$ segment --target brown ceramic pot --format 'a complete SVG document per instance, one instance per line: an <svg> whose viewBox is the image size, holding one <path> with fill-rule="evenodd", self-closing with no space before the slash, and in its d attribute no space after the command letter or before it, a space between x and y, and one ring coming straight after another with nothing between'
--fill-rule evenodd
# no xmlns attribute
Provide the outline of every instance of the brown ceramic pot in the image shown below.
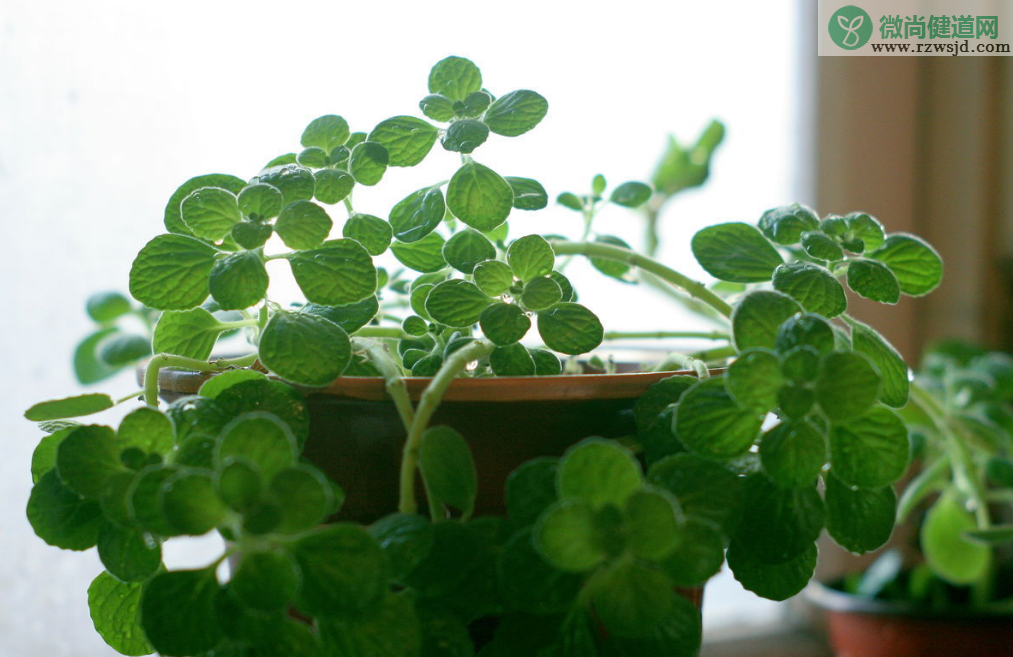
<svg viewBox="0 0 1013 657"><path fill-rule="evenodd" d="M957 609L942 611L921 608L909 603L878 600L851 595L814 582L807 590L808 599L825 610L831 642L837 657L1013 657L1013 614L1008 610L967 610Z"/></svg>
<svg viewBox="0 0 1013 657"><path fill-rule="evenodd" d="M614 438L635 433L632 406L650 385L676 372L638 373L456 379L451 383L430 425L450 425L469 441L480 480L475 515L505 515L504 489L507 476L521 464L536 457L561 455L569 446L588 436ZM406 434L394 406L385 393L383 379L373 377L341 377L325 389L305 390L310 416L310 433L303 454L342 486L347 496L339 518L366 523L397 510L400 456ZM160 372L159 383L163 398L168 400L195 393L210 375L166 369ZM416 401L431 379L413 377L405 378L411 398Z"/></svg>

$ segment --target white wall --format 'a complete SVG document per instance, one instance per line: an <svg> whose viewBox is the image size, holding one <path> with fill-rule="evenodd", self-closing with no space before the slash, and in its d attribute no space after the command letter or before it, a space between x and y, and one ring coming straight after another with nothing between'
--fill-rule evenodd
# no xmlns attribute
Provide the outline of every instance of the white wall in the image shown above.
<svg viewBox="0 0 1013 657"><path fill-rule="evenodd" d="M792 201L798 89L792 59L796 41L793 3L715 3L637 0L620 2L304 2L190 2L7 0L0 4L0 227L6 240L0 270L2 382L0 386L0 434L5 442L0 468L0 654L4 657L88 657L112 654L91 630L85 599L86 586L100 569L96 558L51 549L33 536L23 514L30 486L29 460L39 434L19 413L38 399L76 391L68 360L76 339L89 329L82 303L91 290L125 288L130 260L142 244L161 229L162 209L173 188L192 175L214 171L249 176L268 158L295 148L303 125L320 114L340 113L361 131L394 114L416 114L430 65L450 53L466 56L478 63L491 90L499 94L520 87L536 89L550 100L550 114L535 131L516 140L494 139L479 151L480 159L505 174L538 177L553 195L564 190L582 191L596 172L615 182L646 176L670 131L691 140L712 115L730 126L710 186L675 203L665 231L667 262L695 273L685 237L717 220L755 220L767 207ZM673 329L680 317L651 296L603 282L579 287L584 301L602 312L611 329L642 329L645 311L659 329ZM391 171L386 193L359 194L357 208L384 216L391 205L422 182L446 178L457 159L437 152L429 172ZM577 230L575 215L562 209L517 218L514 233ZM709 594L708 614L720 621L749 603L749 593L729 596L721 583ZM639 241L639 218L614 211L601 219L601 229ZM133 384L121 378L110 392L126 394Z"/></svg>

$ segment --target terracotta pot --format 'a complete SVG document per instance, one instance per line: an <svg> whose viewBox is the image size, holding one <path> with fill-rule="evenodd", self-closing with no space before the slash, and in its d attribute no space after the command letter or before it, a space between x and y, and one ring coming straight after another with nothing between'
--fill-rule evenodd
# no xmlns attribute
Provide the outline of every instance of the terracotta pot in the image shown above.
<svg viewBox="0 0 1013 657"><path fill-rule="evenodd" d="M430 425L450 425L469 441L480 479L475 515L505 515L504 489L507 476L522 463L539 456L560 456L569 446L588 436L615 438L635 433L632 406L650 385L676 372L456 379L449 387ZM392 402L386 396L383 379L373 377L342 377L325 389L305 390L310 416L310 433L303 455L341 485L347 496L339 518L366 524L397 509L400 456L406 434ZM159 381L162 397L168 400L196 392L209 375L166 369L160 373ZM412 401L416 401L431 379L413 377L405 378Z"/></svg>
<svg viewBox="0 0 1013 657"><path fill-rule="evenodd" d="M807 599L825 610L831 642L837 655L843 657L992 657L1013 656L1013 614L1009 610L969 609L934 610L907 603L872 599L851 595L814 582L806 591Z"/></svg>

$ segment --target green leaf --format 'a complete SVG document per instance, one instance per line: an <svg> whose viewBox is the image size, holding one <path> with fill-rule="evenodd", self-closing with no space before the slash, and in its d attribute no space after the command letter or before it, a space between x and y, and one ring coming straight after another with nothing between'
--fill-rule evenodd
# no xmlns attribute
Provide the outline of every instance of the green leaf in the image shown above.
<svg viewBox="0 0 1013 657"><path fill-rule="evenodd" d="M443 256L452 267L466 274L472 274L475 267L478 263L495 258L496 250L493 244L480 232L468 229L454 234L446 243L443 248Z"/></svg>
<svg viewBox="0 0 1013 657"><path fill-rule="evenodd" d="M223 429L215 441L213 455L213 462L216 469L222 468L230 458L242 458L253 464L266 480L271 480L278 474L295 463L298 449L295 438L289 427L275 415L262 411L255 411L239 415Z"/></svg>
<svg viewBox="0 0 1013 657"><path fill-rule="evenodd" d="M181 217L194 236L214 241L222 240L230 231L233 225L242 219L235 194L225 189L213 187L205 187L193 191L181 202Z"/></svg>
<svg viewBox="0 0 1013 657"><path fill-rule="evenodd" d="M856 320L848 318L848 322L852 329L851 337L854 350L864 355L875 367L880 375L882 383L879 394L879 401L894 408L901 408L908 402L909 390L908 367L896 349L882 336L872 328Z"/></svg>
<svg viewBox="0 0 1013 657"><path fill-rule="evenodd" d="M131 481L124 491L125 496L124 505L132 525L136 525L149 532L161 536L172 536L176 531L165 519L162 509L160 495L162 484L180 470L180 465L155 465L146 467L133 476ZM111 501L107 498L103 500L105 509ZM113 479L110 490L116 485L117 479Z"/></svg>
<svg viewBox="0 0 1013 657"><path fill-rule="evenodd" d="M810 549L824 525L825 509L815 485L802 488L786 489L775 487L764 475L752 475L747 479L743 496L744 507L741 518L734 532L733 540L748 547L752 557L766 564L782 564L797 557Z"/></svg>
<svg viewBox="0 0 1013 657"><path fill-rule="evenodd" d="M86 312L93 321L100 323L109 322L121 316L130 312L132 308L129 299L118 292L102 292L90 295L86 302Z"/></svg>
<svg viewBox="0 0 1013 657"><path fill-rule="evenodd" d="M955 585L965 585L980 581L989 570L992 561L991 548L965 538L964 533L975 529L977 525L972 514L957 500L954 492L950 490L945 493L930 509L921 528L920 539L922 551L929 566L936 575Z"/></svg>
<svg viewBox="0 0 1013 657"><path fill-rule="evenodd" d="M296 164L286 164L265 169L251 180L250 184L258 184L262 183L271 185L280 190L283 196L283 205L299 200L309 200L314 196L315 180L313 173L310 169Z"/></svg>
<svg viewBox="0 0 1013 657"><path fill-rule="evenodd" d="M241 382L253 380L264 381L267 379L266 375L259 371L248 369L237 369L220 373L211 377L202 384L198 392L200 396L212 399L216 398L229 388ZM119 432L123 431L122 424Z"/></svg>
<svg viewBox="0 0 1013 657"><path fill-rule="evenodd" d="M182 471L170 478L163 484L161 492L162 507L165 518L177 533L197 536L205 534L219 524L225 518L226 506L217 493L214 481L209 473L194 471Z"/></svg>
<svg viewBox="0 0 1013 657"><path fill-rule="evenodd" d="M132 447L138 448L147 453L167 454L173 447L175 443L175 432L172 423L167 416L152 407L142 407L136 409L125 416L118 427L116 438L121 449ZM247 370L236 370L246 372Z"/></svg>
<svg viewBox="0 0 1013 657"><path fill-rule="evenodd" d="M225 458L220 462L216 471L216 489L223 502L232 509L241 513L253 511L261 500L263 485L259 469L254 462L247 458L230 456Z"/></svg>
<svg viewBox="0 0 1013 657"><path fill-rule="evenodd" d="M107 644L123 655L141 656L151 654L155 650L145 637L141 623L140 608L143 584L135 582L122 582L107 572L103 572L93 580L88 589L88 602L90 613L95 629Z"/></svg>
<svg viewBox="0 0 1013 657"><path fill-rule="evenodd" d="M343 117L335 115L326 115L315 119L308 124L300 139L301 144L304 148L317 147L328 153L335 148L345 143L350 133L348 123Z"/></svg>
<svg viewBox="0 0 1013 657"><path fill-rule="evenodd" d="M450 56L438 62L431 70L428 80L428 89L433 94L441 94L451 101L462 101L469 95L480 90L482 86L482 77L479 69L474 63L467 59L455 56Z"/></svg>
<svg viewBox="0 0 1013 657"><path fill-rule="evenodd" d="M495 344L503 346L513 344L517 342L525 336L531 325L531 321L521 308L515 304L496 302L483 310L479 318L481 328L486 337Z"/></svg>
<svg viewBox="0 0 1013 657"><path fill-rule="evenodd" d="M579 355L595 349L603 341L604 333L600 320L595 314L580 304L572 303L559 303L549 309L538 313L538 331L546 346L555 351L571 355Z"/></svg>
<svg viewBox="0 0 1013 657"><path fill-rule="evenodd" d="M376 541L360 526L347 523L338 523L316 529L304 535L291 548L303 575L299 607L310 614L324 616L353 614L368 609L377 603L387 590L384 554Z"/></svg>
<svg viewBox="0 0 1013 657"><path fill-rule="evenodd" d="M847 235L848 239L861 245L858 250L848 249L859 253L871 251L880 247L884 240L884 231L880 222L875 218L865 213L859 212L852 212L844 217L847 227Z"/></svg>
<svg viewBox="0 0 1013 657"><path fill-rule="evenodd" d="M713 458L732 458L747 452L759 434L763 416L739 405L727 391L723 378L715 377L702 380L686 391L680 400L676 413L675 430L680 441L692 451L702 456Z"/></svg>
<svg viewBox="0 0 1013 657"><path fill-rule="evenodd" d="M527 178L506 176L505 179L512 189L514 198L513 203L513 207L520 210L525 210L529 211L542 209L546 207L548 203L548 196L543 186L538 181Z"/></svg>
<svg viewBox="0 0 1013 657"><path fill-rule="evenodd" d="M465 154L470 154L487 140L490 130L486 124L480 121L472 119L465 119L452 122L443 135L441 142L444 148L449 151Z"/></svg>
<svg viewBox="0 0 1013 657"><path fill-rule="evenodd" d="M788 599L801 592L813 577L818 555L817 545L811 544L801 553L783 563L770 564L754 557L748 545L733 541L727 551L728 564L735 578L744 588L770 600L780 601Z"/></svg>
<svg viewBox="0 0 1013 657"><path fill-rule="evenodd" d="M509 517L517 526L527 526L533 524L545 509L557 500L556 481L558 466L558 458L540 457L524 463L508 476L506 486L506 504Z"/></svg>
<svg viewBox="0 0 1013 657"><path fill-rule="evenodd" d="M446 211L446 206L442 191L437 186L424 188L413 192L395 206L391 211L389 219L393 232L393 236L401 242L408 243L417 242L431 233L443 221Z"/></svg>
<svg viewBox="0 0 1013 657"><path fill-rule="evenodd" d="M782 357L782 372L785 378L795 383L807 383L815 380L819 369L819 353L816 348L808 345L803 345L789 350Z"/></svg>
<svg viewBox="0 0 1013 657"><path fill-rule="evenodd" d="M391 568L391 578L402 582L430 553L434 544L434 526L426 519L418 515L395 513L378 520L367 528L370 533L379 544Z"/></svg>
<svg viewBox="0 0 1013 657"><path fill-rule="evenodd" d="M164 212L164 226L171 233L189 236L194 235L183 221L181 214L181 202L193 192L199 189L209 187L216 187L225 189L234 194L238 194L247 184L245 180L227 174L206 174L189 179L174 192L167 203Z"/></svg>
<svg viewBox="0 0 1013 657"><path fill-rule="evenodd" d="M719 572L724 562L725 540L721 532L709 522L698 518L690 517L679 528L675 549L658 564L676 586L687 588L701 586L708 580Z"/></svg>
<svg viewBox="0 0 1013 657"><path fill-rule="evenodd" d="M239 310L248 308L260 302L266 294L269 282L262 255L255 251L245 251L224 256L216 261L209 278L209 291L222 310Z"/></svg>
<svg viewBox="0 0 1013 657"><path fill-rule="evenodd" d="M69 550L87 550L96 544L102 523L102 514L98 503L83 498L62 484L55 470L51 470L42 476L32 489L27 506L27 517L35 533L49 545Z"/></svg>
<svg viewBox="0 0 1013 657"><path fill-rule="evenodd" d="M314 173L315 183L314 195L317 200L328 205L333 205L345 199L351 192L355 183L353 176L346 171L335 169L325 169Z"/></svg>
<svg viewBox="0 0 1013 657"><path fill-rule="evenodd" d="M326 618L321 620L319 627L323 643L328 648L327 655L355 657L419 657L423 639L420 623L409 593L387 594L372 613L357 617L353 616ZM437 654L455 655L459 654L448 650Z"/></svg>
<svg viewBox="0 0 1013 657"><path fill-rule="evenodd" d="M526 348L522 345L515 343L507 346L499 346L494 349L489 358L490 367L497 376L534 376L536 372L534 360Z"/></svg>
<svg viewBox="0 0 1013 657"><path fill-rule="evenodd" d="M541 235L530 235L519 238L511 243L507 251L507 260L514 274L524 282L540 276L545 276L552 272L555 262L555 254L550 244Z"/></svg>
<svg viewBox="0 0 1013 657"><path fill-rule="evenodd" d="M828 321L821 316L813 313L805 313L790 317L779 327L775 340L774 351L783 356L801 347L810 347L820 354L830 355L836 347L835 331Z"/></svg>
<svg viewBox="0 0 1013 657"><path fill-rule="evenodd" d="M110 478L125 470L119 459L120 449L111 428L97 425L78 426L64 438L57 449L56 458L56 469L63 484L80 495L90 499L98 499L103 493Z"/></svg>
<svg viewBox="0 0 1013 657"><path fill-rule="evenodd" d="M344 237L356 240L364 247L371 256L379 256L389 248L393 235L392 225L382 219L371 215L357 213L349 217L344 225L342 233Z"/></svg>
<svg viewBox="0 0 1013 657"><path fill-rule="evenodd" d="M160 544L152 540L141 530L121 528L109 523L105 523L99 533L97 544L99 556L103 564L112 575L124 582L141 582L146 580L157 572L162 565L161 549Z"/></svg>
<svg viewBox="0 0 1013 657"><path fill-rule="evenodd" d="M238 206L243 215L247 216L256 221L261 221L277 217L283 206L283 197L280 190L268 184L260 183L244 187L238 196Z"/></svg>
<svg viewBox="0 0 1013 657"><path fill-rule="evenodd" d="M379 301L375 295L358 302L342 306L327 306L316 304L308 304L302 308L302 312L318 315L336 324L349 334L353 333L372 321L379 311Z"/></svg>
<svg viewBox="0 0 1013 657"><path fill-rule="evenodd" d="M623 637L646 637L673 611L677 595L673 593L671 583L661 571L632 560L619 560L594 574L586 585L598 619L605 626L610 636ZM692 617L698 616L694 610Z"/></svg>
<svg viewBox="0 0 1013 657"><path fill-rule="evenodd" d="M437 129L426 121L410 116L398 116L383 121L377 125L369 135L368 140L382 145L387 149L389 156L389 166L406 167L418 165L430 151L438 135Z"/></svg>
<svg viewBox="0 0 1013 657"><path fill-rule="evenodd" d="M453 109L457 115L462 117L473 118L481 116L493 101L492 95L483 89L470 94L462 101L453 104Z"/></svg>
<svg viewBox="0 0 1013 657"><path fill-rule="evenodd" d="M140 251L134 261L130 273L130 293L137 300L149 307L160 310L193 308L202 304L208 295L208 278L213 267L217 251L214 247L194 238L177 235L160 235L148 242Z"/></svg>
<svg viewBox="0 0 1013 657"><path fill-rule="evenodd" d="M493 102L484 115L483 120L492 132L500 135L512 137L518 136L534 128L544 117L548 110L548 103L544 97L534 91L526 90L516 90L502 96Z"/></svg>
<svg viewBox="0 0 1013 657"><path fill-rule="evenodd" d="M268 224L263 224L251 221L243 221L233 226L231 233L231 239L237 244L245 249L256 249L264 245L273 233L273 227Z"/></svg>
<svg viewBox="0 0 1013 657"><path fill-rule="evenodd" d="M541 555L554 567L565 572L584 572L592 569L606 559L608 555L598 538L598 531L595 525L595 513L593 507L586 502L574 499L562 499L550 506L540 517L533 530L534 542Z"/></svg>
<svg viewBox="0 0 1013 657"><path fill-rule="evenodd" d="M808 311L832 318L844 312L847 308L847 301L843 287L833 274L825 268L818 265L799 261L780 265L775 269L773 277L773 287L777 290L791 296Z"/></svg>
<svg viewBox="0 0 1013 657"><path fill-rule="evenodd" d="M213 568L200 570L164 572L155 576L144 588L141 603L141 619L144 632L153 647L162 655L177 656L195 655L214 648L221 636L215 612L215 602L219 589Z"/></svg>
<svg viewBox="0 0 1013 657"><path fill-rule="evenodd" d="M875 550L883 546L891 536L894 527L897 498L893 488L889 486L877 489L852 488L841 483L833 474L824 477L826 486L827 528L829 534L840 546L855 554L861 554Z"/></svg>
<svg viewBox="0 0 1013 657"><path fill-rule="evenodd" d="M371 257L364 247L354 240L345 238L326 241L319 248L294 253L288 257L295 279L307 300L316 304L339 306L357 302L367 298L375 293L377 284L377 273Z"/></svg>
<svg viewBox="0 0 1013 657"><path fill-rule="evenodd" d="M73 357L73 369L78 382L84 385L104 380L117 372L119 368L111 366L98 358L97 348L107 337L118 335L118 328L110 327L94 332L83 339L75 349Z"/></svg>
<svg viewBox="0 0 1013 657"><path fill-rule="evenodd" d="M151 339L141 335L128 334L112 335L107 339L100 341L98 352L98 357L104 362L113 367L120 367L134 362L151 354Z"/></svg>
<svg viewBox="0 0 1013 657"><path fill-rule="evenodd" d="M625 509L626 517L626 535L629 549L637 557L651 561L660 561L672 553L680 542L680 525L682 514L675 499L664 489L654 489L646 488L634 492L626 501Z"/></svg>
<svg viewBox="0 0 1013 657"><path fill-rule="evenodd" d="M993 546L998 546L1007 544L1013 541L1013 525L1007 524L995 525L985 529L975 529L964 532L964 536L972 541L986 545Z"/></svg>
<svg viewBox="0 0 1013 657"><path fill-rule="evenodd" d="M721 280L744 283L765 282L770 281L776 267L782 264L783 260L776 250L755 227L744 223L725 223L707 227L696 233L691 241L691 247L694 255L700 264L709 274Z"/></svg>
<svg viewBox="0 0 1013 657"><path fill-rule="evenodd" d="M265 367L288 381L309 386L326 386L343 373L351 358L351 348L347 333L334 323L322 317L308 313L276 312L267 323L260 341L260 358Z"/></svg>
<svg viewBox="0 0 1013 657"><path fill-rule="evenodd" d="M370 186L376 185L382 178L389 163L389 154L387 150L382 144L371 141L365 141L356 145L352 150L349 160L349 171L359 184Z"/></svg>
<svg viewBox="0 0 1013 657"><path fill-rule="evenodd" d="M419 467L425 483L427 494L431 499L460 510L465 517L470 516L473 510L477 491L477 479L474 462L468 444L456 430L447 426L435 426L426 430L422 437L419 455Z"/></svg>
<svg viewBox="0 0 1013 657"><path fill-rule="evenodd" d="M414 270L425 273L435 273L446 267L447 263L442 254L442 250L445 243L445 239L436 232L432 232L419 241L408 244L396 243L391 246L391 251L397 260L406 266Z"/></svg>
<svg viewBox="0 0 1013 657"><path fill-rule="evenodd" d="M551 278L546 276L529 279L524 287L520 300L525 308L536 311L543 310L557 304L562 299L562 292L558 284Z"/></svg>
<svg viewBox="0 0 1013 657"><path fill-rule="evenodd" d="M886 408L877 406L863 416L832 427L830 447L832 472L844 483L864 488L878 488L896 481L904 474L909 462L909 443L907 429L902 419L894 412Z"/></svg>
<svg viewBox="0 0 1013 657"><path fill-rule="evenodd" d="M922 296L934 290L941 283L943 272L942 259L932 246L916 236L904 233L895 233L888 236L881 247L868 256L883 262L895 276L903 293L912 296Z"/></svg>
<svg viewBox="0 0 1013 657"><path fill-rule="evenodd" d="M514 283L513 272L508 264L495 260L482 262L476 265L473 271L475 283L483 292L491 296L499 296L507 292Z"/></svg>
<svg viewBox="0 0 1013 657"><path fill-rule="evenodd" d="M278 472L271 481L271 490L283 510L281 530L289 533L314 527L320 524L338 509L344 500L344 493L337 485L332 483L317 469L306 465L298 465Z"/></svg>
<svg viewBox="0 0 1013 657"><path fill-rule="evenodd" d="M624 263L603 258L590 258L590 262L596 269L604 274L624 283L636 283L636 278L631 275L632 267ZM622 247L626 249L631 249L631 246L625 241L617 237L610 235L600 235L595 238L594 242Z"/></svg>
<svg viewBox="0 0 1013 657"><path fill-rule="evenodd" d="M784 381L781 372L781 364L777 356L770 350L759 348L752 348L741 352L734 362L728 368L725 379L727 389L732 398L743 407L761 415L771 411L777 406L778 393Z"/></svg>
<svg viewBox="0 0 1013 657"><path fill-rule="evenodd" d="M114 404L112 399L106 394L90 393L77 396L39 402L24 412L24 417L30 421L37 422L89 415L111 408Z"/></svg>
<svg viewBox="0 0 1013 657"><path fill-rule="evenodd" d="M790 245L797 244L805 232L817 230L819 223L816 214L809 208L796 203L791 205L777 208L765 212L759 221L758 226L765 236L775 242L782 245Z"/></svg>
<svg viewBox="0 0 1013 657"><path fill-rule="evenodd" d="M809 414L815 402L815 395L810 387L804 383L791 382L782 387L778 395L778 403L784 415L789 418L796 420L802 420Z"/></svg>
<svg viewBox="0 0 1013 657"><path fill-rule="evenodd" d="M792 298L779 292L761 290L752 292L744 297L735 306L732 316L733 337L737 349L741 351L754 347L773 349L779 329L783 322L802 310L801 306Z"/></svg>
<svg viewBox="0 0 1013 657"><path fill-rule="evenodd" d="M274 229L288 247L292 249L309 249L319 246L328 235L332 227L333 223L326 211L321 207L308 200L299 200L288 204L284 207L274 225Z"/></svg>
<svg viewBox="0 0 1013 657"><path fill-rule="evenodd" d="M426 311L435 321L447 326L461 328L469 327L478 322L482 312L494 302L474 284L463 280L450 280L439 284L430 292L426 301Z"/></svg>
<svg viewBox="0 0 1013 657"><path fill-rule="evenodd" d="M37 483L42 476L55 468L57 450L62 440L74 430L79 424L64 427L42 438L33 452L31 467L33 484Z"/></svg>
<svg viewBox="0 0 1013 657"><path fill-rule="evenodd" d="M860 258L849 261L847 276L848 285L856 294L874 301L890 304L894 304L899 301L901 289L896 277L887 266L878 261Z"/></svg>
<svg viewBox="0 0 1013 657"><path fill-rule="evenodd" d="M555 569L541 556L535 548L531 530L527 529L513 535L504 547L497 560L497 571L500 588L509 607L534 614L551 614L564 612L572 605L582 583L582 577Z"/></svg>
<svg viewBox="0 0 1013 657"><path fill-rule="evenodd" d="M222 330L221 322L201 306L190 310L180 311L166 311L160 317L154 331L153 348L156 353L167 353L200 360L205 360L209 357Z"/></svg>
<svg viewBox="0 0 1013 657"><path fill-rule="evenodd" d="M823 233L818 231L808 231L801 234L801 242L804 249L808 255L814 258L826 261L837 261L842 260L844 256L843 249L834 240Z"/></svg>
<svg viewBox="0 0 1013 657"><path fill-rule="evenodd" d="M760 457L764 472L778 486L788 488L811 486L827 461L827 447L825 438L807 421L790 422L785 421L764 434L760 447Z"/></svg>
<svg viewBox="0 0 1013 657"><path fill-rule="evenodd" d="M282 551L257 551L244 553L229 583L229 590L241 604L250 609L262 612L276 612L285 610L295 600L299 587L299 574L295 563L292 558Z"/></svg>
<svg viewBox="0 0 1013 657"><path fill-rule="evenodd" d="M582 212L584 209L584 205L582 200L574 194L569 192L565 192L558 195L556 200L558 204L562 205L567 208L575 211Z"/></svg>
<svg viewBox="0 0 1013 657"><path fill-rule="evenodd" d="M611 202L625 207L634 208L641 206L649 200L653 192L649 186L641 182L631 181L620 185L613 190L610 199Z"/></svg>
<svg viewBox="0 0 1013 657"><path fill-rule="evenodd" d="M867 358L861 354L845 352L827 354L821 361L819 374L815 384L816 399L829 418L834 421L845 421L865 413L879 396L880 384L880 376Z"/></svg>
<svg viewBox="0 0 1013 657"><path fill-rule="evenodd" d="M633 493L641 487L642 479L640 468L632 454L617 443L599 438L589 438L569 448L560 461L557 479L557 487L561 497L577 499L588 503L592 509L599 509L608 504L622 506Z"/></svg>
<svg viewBox="0 0 1013 657"><path fill-rule="evenodd" d="M490 231L504 222L510 213L514 201L512 189L507 181L491 169L475 162L468 162L457 170L448 185L446 203L453 215L469 226L484 232Z"/></svg>
<svg viewBox="0 0 1013 657"><path fill-rule="evenodd" d="M637 401L634 407L634 419L639 433L646 433L658 422L662 414L669 405L676 403L684 392L699 380L695 377L682 375L675 375L661 380L650 385Z"/></svg>
<svg viewBox="0 0 1013 657"><path fill-rule="evenodd" d="M422 99L419 104L421 111L428 117L434 120L442 122L447 122L454 118L453 102L448 98L440 94L431 94Z"/></svg>

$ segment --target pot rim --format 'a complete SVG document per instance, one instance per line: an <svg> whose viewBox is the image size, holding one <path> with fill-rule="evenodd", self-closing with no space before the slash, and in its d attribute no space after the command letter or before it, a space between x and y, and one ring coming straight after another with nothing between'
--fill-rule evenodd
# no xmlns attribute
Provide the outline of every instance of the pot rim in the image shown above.
<svg viewBox="0 0 1013 657"><path fill-rule="evenodd" d="M1007 622L1013 614L1013 607L996 605L975 608L955 607L940 609L918 605L912 602L884 600L864 597L844 592L814 580L804 589L804 596L811 603L827 611L853 614L902 616L909 618L942 620L985 619L998 619Z"/></svg>
<svg viewBox="0 0 1013 657"><path fill-rule="evenodd" d="M676 371L540 376L521 376L454 379L443 396L443 401L486 402L570 401L604 399L637 399L653 383L677 374L696 376L691 370ZM383 377L342 376L324 388L295 387L308 394L325 394L339 398L367 401L389 401ZM170 368L164 368L159 373L159 388L185 394L196 394L203 383L214 375ZM417 401L432 379L428 377L404 377L411 400ZM138 368L139 378L143 378L143 365Z"/></svg>

